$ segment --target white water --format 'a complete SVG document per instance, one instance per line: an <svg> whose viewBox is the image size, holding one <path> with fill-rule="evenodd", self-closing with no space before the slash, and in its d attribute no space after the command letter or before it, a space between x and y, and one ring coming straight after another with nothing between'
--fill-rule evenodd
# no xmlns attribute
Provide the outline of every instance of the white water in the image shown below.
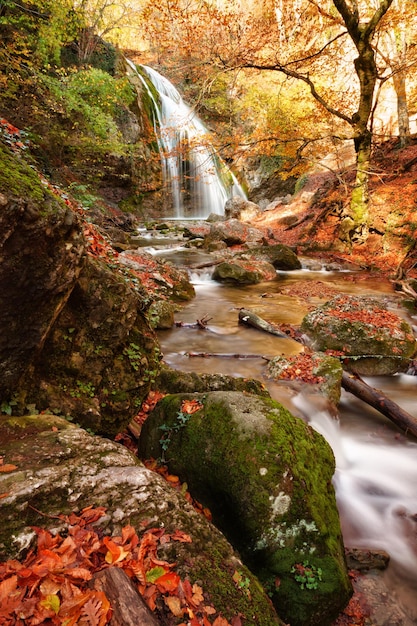
<svg viewBox="0 0 417 626"><path fill-rule="evenodd" d="M304 390L294 390L290 385L273 383L264 378L265 362L260 359L188 358L188 352L206 352L272 355L297 351L297 344L239 325L236 307L252 307L265 318L275 322L299 323L304 312L296 301L279 293L279 288L300 279L305 280L308 274L304 271L281 274L279 287L274 282L239 289L213 283L206 272L191 276L198 296L176 316L184 322L192 322L206 314L212 317L208 330L179 328L159 333L165 359L172 367L186 371L217 372L263 380L273 397L310 424L325 437L333 449L336 461L334 482L345 544L350 547L386 550L391 558L390 565L383 575L390 592L390 600L405 612L404 625L417 624L417 443L415 439L406 437L394 424L375 410L343 391L337 415L333 414L320 396L307 394ZM402 375L368 380L369 384L380 389L411 414L417 417L417 377ZM384 296L392 293L390 283L345 280L346 274L326 272L326 282L350 293L363 293ZM310 272L311 279L323 280L323 272ZM374 624L390 625L388 616ZM268 292L268 298L259 298L263 292Z"/></svg>
<svg viewBox="0 0 417 626"><path fill-rule="evenodd" d="M174 217L179 218L188 217L207 218L210 213L224 214L224 206L228 198L235 196L245 197L243 190L232 173L216 154L214 149L210 143L207 129L195 113L183 100L179 92L169 80L150 67L141 66L158 93L158 101L154 96L146 81L137 70L135 64L128 62L142 81L153 104L154 112L154 127L161 156L162 172L165 186Z"/></svg>

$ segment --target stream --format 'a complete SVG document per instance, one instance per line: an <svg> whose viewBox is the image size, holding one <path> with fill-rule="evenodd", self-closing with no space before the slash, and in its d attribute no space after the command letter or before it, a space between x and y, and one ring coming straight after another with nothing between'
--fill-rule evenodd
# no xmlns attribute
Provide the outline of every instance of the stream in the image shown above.
<svg viewBox="0 0 417 626"><path fill-rule="evenodd" d="M413 437L408 438L388 419L344 390L337 413L329 407L325 399L309 390L307 385L268 381L265 376L265 359L280 354L291 355L302 351L302 345L289 338L280 338L238 323L238 309L242 307L251 309L260 316L273 323L299 324L307 311L306 304L300 299L280 292L304 281L318 281L343 293L375 295L388 300L393 310L406 318L412 325L417 326L417 314L412 317L400 306L390 283L379 278L366 278L359 272L328 270L315 261L302 259L303 269L286 273L277 271L277 281L236 288L217 283L210 279L211 270L188 270L197 296L176 314L176 322L192 323L201 318L211 318L206 328L175 327L166 331L158 331L165 362L174 369L204 373L218 373L259 379L265 384L272 396L322 434L332 447L337 461L334 481L345 546L385 550L391 557L390 564L382 575L388 589L390 602L401 608L402 618L392 622L387 614L372 624L402 624L406 626L417 624L417 442ZM383 391L406 411L417 417L417 376L403 375L365 379L369 384ZM152 253L183 267L198 263L201 252L180 249L153 249ZM316 306L325 301L311 297L308 304ZM219 353L222 357L203 357L201 353ZM240 358L236 355L251 355L251 358Z"/></svg>

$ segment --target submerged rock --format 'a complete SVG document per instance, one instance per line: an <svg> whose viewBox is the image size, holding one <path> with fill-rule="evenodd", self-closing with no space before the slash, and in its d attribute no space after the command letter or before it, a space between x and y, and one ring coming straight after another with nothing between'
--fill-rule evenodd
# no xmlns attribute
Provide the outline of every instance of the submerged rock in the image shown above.
<svg viewBox="0 0 417 626"><path fill-rule="evenodd" d="M257 579L245 566L222 534L202 515L196 512L181 493L172 488L162 477L146 468L124 446L90 434L53 415L17 417L0 417L0 438L2 442L2 455L7 463L16 466L15 470L0 473L0 515L2 522L0 529L0 560L23 557L36 535L32 527L38 526L59 532L65 530L66 522L56 517L61 514L68 515L89 506L106 507L106 514L96 522L96 527L105 535L120 535L123 526L132 525L139 535L152 528L164 528L168 535L179 529L191 537L191 542L170 541L161 546L158 557L176 563L176 572L183 578L188 577L192 585L198 581L207 599L225 617L242 616L243 623L259 626L273 626L282 624ZM236 575L246 582L243 589L236 583Z"/></svg>
<svg viewBox="0 0 417 626"><path fill-rule="evenodd" d="M341 294L307 314L302 322L301 330L308 335L314 348L318 350L334 350L346 355L345 364L352 371L363 376L390 375L405 370L416 353L417 344L411 326L398 315L392 312L378 298L345 295Z"/></svg>
<svg viewBox="0 0 417 626"><path fill-rule="evenodd" d="M329 625L349 599L351 588L347 573L339 520L332 483L334 460L332 451L324 438L273 400L236 392L212 392L203 394L166 396L157 406L143 426L139 447L142 458L163 457L171 470L186 481L195 497L212 510L214 520L260 578L271 595L281 617L293 626ZM201 409L189 416L183 408L183 400L199 401ZM307 568L312 582L307 585Z"/></svg>

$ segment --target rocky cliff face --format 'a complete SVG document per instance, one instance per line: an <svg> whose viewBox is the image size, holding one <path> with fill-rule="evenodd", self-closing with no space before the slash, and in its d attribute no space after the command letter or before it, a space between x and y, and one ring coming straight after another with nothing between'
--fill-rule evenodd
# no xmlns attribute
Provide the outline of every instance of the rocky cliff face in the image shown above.
<svg viewBox="0 0 417 626"><path fill-rule="evenodd" d="M1 163L0 186L0 223L2 232L0 274L0 325L2 329L0 344L0 396L4 411L24 414L29 406L40 411L50 408L97 432L112 434L122 429L134 415L149 389L151 380L158 370L159 352L156 337L144 313L152 300L148 293L129 277L129 270L117 263L117 255L99 236L92 225L88 225L82 212L75 204L65 203L19 155L5 148L0 148Z"/></svg>

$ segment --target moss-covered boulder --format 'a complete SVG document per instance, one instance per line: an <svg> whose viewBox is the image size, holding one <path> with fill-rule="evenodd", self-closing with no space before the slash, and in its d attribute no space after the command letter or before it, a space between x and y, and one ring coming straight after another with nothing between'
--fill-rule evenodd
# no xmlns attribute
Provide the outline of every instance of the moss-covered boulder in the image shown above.
<svg viewBox="0 0 417 626"><path fill-rule="evenodd" d="M341 294L307 314L301 323L301 330L307 334L316 350L334 350L346 355L345 364L352 371L360 375L370 376L381 375L389 375L405 370L416 353L417 344L411 326L401 317L388 309L386 305L378 298L346 295Z"/></svg>
<svg viewBox="0 0 417 626"><path fill-rule="evenodd" d="M267 367L267 372L269 377L276 380L293 381L298 381L304 385L307 383L324 395L334 404L339 403L341 392L341 385L343 369L340 360L323 353L300 353L299 355L289 356L276 356L269 361Z"/></svg>
<svg viewBox="0 0 417 626"><path fill-rule="evenodd" d="M193 585L196 581L202 587L206 602L214 605L215 609L229 620L239 615L243 625L268 626L283 625L255 576L247 569L226 539L204 516L196 512L183 495L157 474L144 467L137 458L122 446L109 440L93 436L58 417L46 414L41 416L0 417L0 437L4 462L11 468L0 473L0 517L2 521L0 529L0 560L24 556L36 535L33 526L63 531L67 524L56 516L78 512L88 506L105 507L106 515L96 522L98 531L108 535L120 534L123 526L132 525L139 535L152 528L164 528L167 537L177 529L191 536L191 542L169 541L159 548L158 557L176 563L176 572L183 578L187 577ZM171 621L162 621L160 626L174 623Z"/></svg>
<svg viewBox="0 0 417 626"><path fill-rule="evenodd" d="M171 395L161 400L144 425L140 436L139 449L141 457L163 458L172 471L186 481L194 495L212 510L214 522L222 529L269 591L280 616L293 626L329 625L349 599L351 589L346 568L338 514L332 483L334 460L332 451L324 438L273 400L236 392L212 392L207 394ZM192 414L187 413L190 399L194 408L201 408Z"/></svg>
<svg viewBox="0 0 417 626"><path fill-rule="evenodd" d="M235 258L232 260L219 263L215 268L212 275L212 279L219 282L224 282L237 285L244 284L256 284L265 281L270 281L276 279L276 272L274 267L268 262L253 258Z"/></svg>
<svg viewBox="0 0 417 626"><path fill-rule="evenodd" d="M294 251L289 247L283 244L272 244L274 245L264 246L252 250L252 253L268 261L277 269L285 271L289 271L299 269L302 267L300 260Z"/></svg>

